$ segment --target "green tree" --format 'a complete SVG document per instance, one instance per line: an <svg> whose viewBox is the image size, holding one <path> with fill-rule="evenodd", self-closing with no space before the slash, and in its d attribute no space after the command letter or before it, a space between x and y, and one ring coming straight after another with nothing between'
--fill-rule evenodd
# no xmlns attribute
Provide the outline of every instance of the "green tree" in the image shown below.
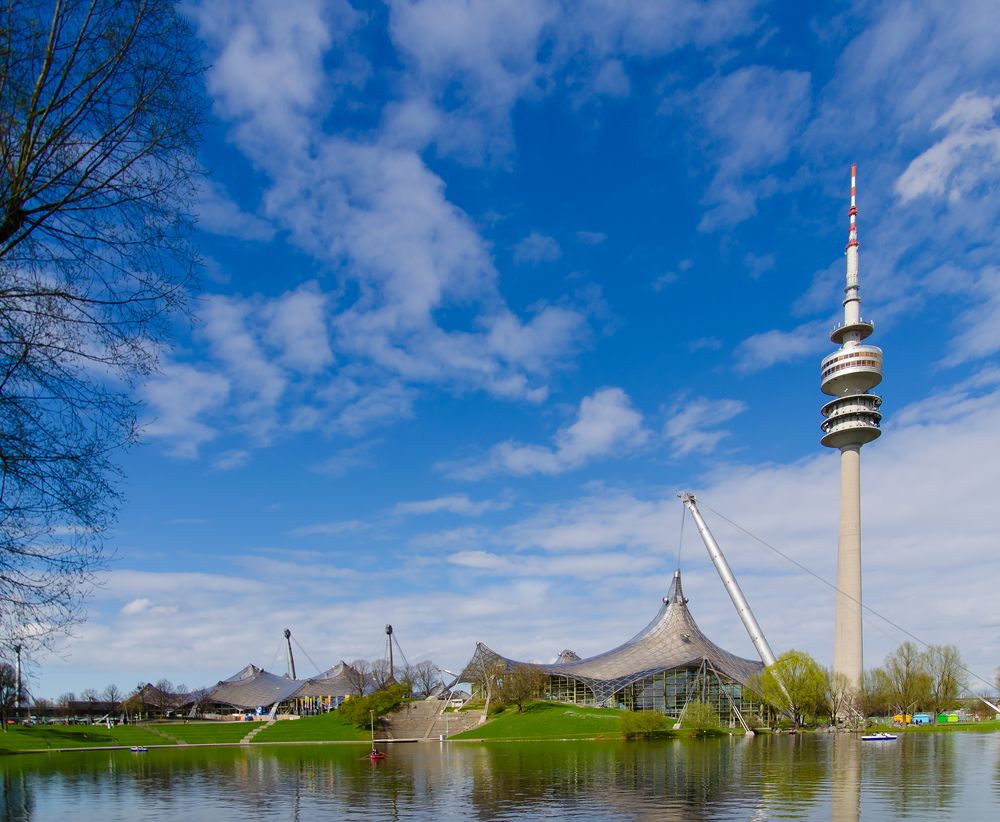
<svg viewBox="0 0 1000 822"><path fill-rule="evenodd" d="M765 701L791 716L797 726L804 723L806 718L812 718L826 706L828 689L827 676L823 668L806 652L791 649L778 657L774 665L765 668L761 678L762 693Z"/></svg>
<svg viewBox="0 0 1000 822"><path fill-rule="evenodd" d="M38 626L24 641L44 641L82 617L82 605L104 563L104 533L113 520L119 498L113 451L134 441L137 430L132 385L154 368L174 310L180 308L198 260L188 240L197 172L196 148L205 111L196 39L172 0L18 0L4 4L0 25L0 566L0 614L2 635L18 635L17 626Z"/></svg>

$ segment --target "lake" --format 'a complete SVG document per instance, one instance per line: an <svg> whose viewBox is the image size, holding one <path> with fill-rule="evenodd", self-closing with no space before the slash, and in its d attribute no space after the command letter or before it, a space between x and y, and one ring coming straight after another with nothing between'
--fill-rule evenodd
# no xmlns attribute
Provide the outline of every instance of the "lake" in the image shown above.
<svg viewBox="0 0 1000 822"><path fill-rule="evenodd" d="M364 747L338 745L157 749L141 755L128 752L63 753L4 757L0 762L3 778L0 811L9 820L182 820L186 822L226 819L278 820L351 819L460 820L468 819L635 820L920 820L1000 818L1000 734L940 733L902 735L895 743L864 743L852 735L818 735L645 742L503 743L426 743L389 746L389 760L370 764Z"/></svg>

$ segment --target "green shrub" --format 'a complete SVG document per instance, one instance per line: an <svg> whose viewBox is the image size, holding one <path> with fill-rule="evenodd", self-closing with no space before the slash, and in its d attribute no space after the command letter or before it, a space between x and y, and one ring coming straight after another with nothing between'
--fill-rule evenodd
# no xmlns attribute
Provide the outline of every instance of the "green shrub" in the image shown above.
<svg viewBox="0 0 1000 822"><path fill-rule="evenodd" d="M693 731L697 735L709 735L718 734L723 732L717 713L709 704L692 700L687 706L683 714L683 725Z"/></svg>
<svg viewBox="0 0 1000 822"><path fill-rule="evenodd" d="M625 739L650 738L656 733L667 728L667 719L662 713L655 711L642 711L622 714L619 719L619 728Z"/></svg>
<svg viewBox="0 0 1000 822"><path fill-rule="evenodd" d="M374 718L378 719L399 707L410 692L409 686L402 684L398 684L362 697L354 697L344 702L338 709L338 714L342 720L361 728L368 728L371 720L371 714L374 713Z"/></svg>

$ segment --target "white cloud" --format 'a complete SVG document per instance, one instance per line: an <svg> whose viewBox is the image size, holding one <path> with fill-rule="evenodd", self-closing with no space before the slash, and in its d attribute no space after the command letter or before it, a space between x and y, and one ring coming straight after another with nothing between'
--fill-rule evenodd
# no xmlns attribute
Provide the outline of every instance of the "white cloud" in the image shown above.
<svg viewBox="0 0 1000 822"><path fill-rule="evenodd" d="M124 615L133 615L141 613L149 609L152 605L152 601L147 598L138 598L128 602L121 608L120 613Z"/></svg>
<svg viewBox="0 0 1000 822"><path fill-rule="evenodd" d="M961 95L945 113L934 122L934 130L947 132L945 137L914 159L896 182L896 191L904 203L919 197L946 195L951 201L961 199L968 190L1000 178L1000 127L996 115L1000 100L970 92Z"/></svg>
<svg viewBox="0 0 1000 822"><path fill-rule="evenodd" d="M279 350L282 361L289 367L306 373L317 372L333 363L333 357L328 338L328 296L322 292L316 282L309 282L292 291L287 292L264 306L261 313L266 324L265 337Z"/></svg>
<svg viewBox="0 0 1000 822"><path fill-rule="evenodd" d="M602 243L607 239L607 235L602 232L580 230L576 232L577 238L582 242L588 245L597 245Z"/></svg>
<svg viewBox="0 0 1000 822"><path fill-rule="evenodd" d="M620 60L613 59L605 62L596 73L593 80L593 89L595 93L613 98L624 98L629 96L631 89L631 82L623 64Z"/></svg>
<svg viewBox="0 0 1000 822"><path fill-rule="evenodd" d="M151 416L143 422L142 429L146 436L171 440L171 454L185 458L197 458L201 446L215 438L218 431L198 419L202 414L218 409L230 396L230 384L224 376L183 364L168 364L140 389L140 394Z"/></svg>
<svg viewBox="0 0 1000 822"><path fill-rule="evenodd" d="M711 400L707 398L682 396L676 403L668 415L664 428L664 436L674 458L680 458L695 454L705 454L713 452L722 440L732 432L716 427L744 412L747 406L744 402L731 399Z"/></svg>
<svg viewBox="0 0 1000 822"><path fill-rule="evenodd" d="M276 407L287 386L287 377L262 348L253 327L253 304L239 298L213 295L202 298L200 333L207 341L214 356L220 361L237 393L238 413L250 430L258 437L266 438L276 423L275 416Z"/></svg>
<svg viewBox="0 0 1000 822"><path fill-rule="evenodd" d="M394 0L390 5L390 35L409 66L409 96L437 109L440 127L433 135L440 151L454 153L467 160L479 160L485 156L506 154L512 146L510 113L518 99L536 93L546 70L537 60L545 28L557 19L560 9L554 0L526 3L515 0ZM447 107L443 98L447 89L452 102Z"/></svg>
<svg viewBox="0 0 1000 822"><path fill-rule="evenodd" d="M660 292L669 286L679 281L680 277L676 272L668 271L655 278L650 285L651 289L655 292Z"/></svg>
<svg viewBox="0 0 1000 822"><path fill-rule="evenodd" d="M327 522L298 527L289 532L291 536L301 537L306 536L331 536L360 531L367 528L367 524L359 520L344 520Z"/></svg>
<svg viewBox="0 0 1000 822"><path fill-rule="evenodd" d="M550 236L535 232L531 232L514 246L513 255L514 261L520 263L532 263L549 262L559 259L562 253L559 245L555 239Z"/></svg>
<svg viewBox="0 0 1000 822"><path fill-rule="evenodd" d="M766 66L749 66L705 82L695 90L692 101L707 135L711 154L715 159L717 170L708 191L707 202L709 207L698 227L705 232L734 225L756 214L757 200L773 189L762 180L768 170L786 159L793 149L801 126L808 116L810 105L810 74L798 71L779 71Z"/></svg>
<svg viewBox="0 0 1000 822"><path fill-rule="evenodd" d="M1000 350L1000 268L991 266L984 269L977 281L969 288L969 293L976 298L972 305L959 314L954 324L958 330L943 360L944 365L955 365L995 354Z"/></svg>
<svg viewBox="0 0 1000 822"><path fill-rule="evenodd" d="M741 373L752 373L766 369L778 364L793 362L807 356L814 356L824 350L824 338L825 324L811 322L799 326L791 331L787 332L771 330L753 335L742 341L737 347L735 353L735 369Z"/></svg>
<svg viewBox="0 0 1000 822"><path fill-rule="evenodd" d="M442 468L460 478L474 480L496 473L526 475L538 473L552 475L578 468L593 459L627 454L647 441L649 433L643 426L642 415L633 408L627 395L621 388L613 387L599 390L581 401L576 420L556 433L554 447L521 444L513 441L503 442L493 446L484 460L465 464L442 464Z"/></svg>
<svg viewBox="0 0 1000 822"><path fill-rule="evenodd" d="M235 203L218 183L209 181L203 183L200 189L197 210L199 228L217 234L245 240L266 242L272 239L276 232L271 224L257 216L244 211Z"/></svg>
<svg viewBox="0 0 1000 822"><path fill-rule="evenodd" d="M234 449L225 452L217 456L213 461L213 467L217 470L226 471L235 470L244 466L249 463L251 456L249 451L242 449Z"/></svg>
<svg viewBox="0 0 1000 822"><path fill-rule="evenodd" d="M687 349L693 353L702 350L708 350L712 351L721 349L722 345L722 341L718 338L714 337L701 337L689 341L686 345Z"/></svg>
<svg viewBox="0 0 1000 822"><path fill-rule="evenodd" d="M695 0L646 0L624 3L607 0L587 0L569 5L549 0L527 3L514 0L396 0L390 4L390 35L407 62L407 99L400 105L390 107L386 131L397 139L409 138L418 149L432 142L441 153L452 154L467 162L504 161L513 148L511 115L519 100L540 98L557 87L566 66L593 65L592 92L621 98L629 93L630 85L621 57L653 58L690 45L707 49L754 28L754 0L726 0L706 5Z"/></svg>
<svg viewBox="0 0 1000 822"><path fill-rule="evenodd" d="M400 502L393 507L392 513L399 515L420 515L444 512L476 517L486 512L504 510L510 507L510 502L489 500L473 501L467 494L456 494L431 499L405 502Z"/></svg>

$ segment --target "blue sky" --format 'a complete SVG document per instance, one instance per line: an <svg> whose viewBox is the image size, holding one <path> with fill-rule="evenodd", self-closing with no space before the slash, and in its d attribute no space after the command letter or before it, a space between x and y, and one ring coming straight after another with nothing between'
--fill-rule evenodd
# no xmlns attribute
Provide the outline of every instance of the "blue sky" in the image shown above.
<svg viewBox="0 0 1000 822"><path fill-rule="evenodd" d="M990 1L814 4L752 2L435 0L389 2L216 0L184 6L204 43L213 120L204 143L199 240L206 267L192 325L180 322L159 374L141 388L146 436L124 459L127 501L112 539L116 556L84 623L54 656L37 661L37 694L165 678L191 686L212 684L250 662L281 671L280 633L287 625L318 666L379 654L390 621L408 658L461 666L479 639L509 655L546 662L565 647L587 656L627 639L653 616L677 561L683 489L830 580L835 576L838 455L819 446L819 364L840 311L851 162L857 162L863 310L885 352L885 435L863 452L865 602L929 642L953 642L984 677L999 664L995 492L1000 485L1000 271L997 264L1000 157L999 7ZM776 652L803 647L827 665L832 656L832 593L704 510ZM754 652L689 522L680 555L693 614L717 643L750 657ZM906 637L875 622L866 625L866 665L872 666Z"/></svg>

